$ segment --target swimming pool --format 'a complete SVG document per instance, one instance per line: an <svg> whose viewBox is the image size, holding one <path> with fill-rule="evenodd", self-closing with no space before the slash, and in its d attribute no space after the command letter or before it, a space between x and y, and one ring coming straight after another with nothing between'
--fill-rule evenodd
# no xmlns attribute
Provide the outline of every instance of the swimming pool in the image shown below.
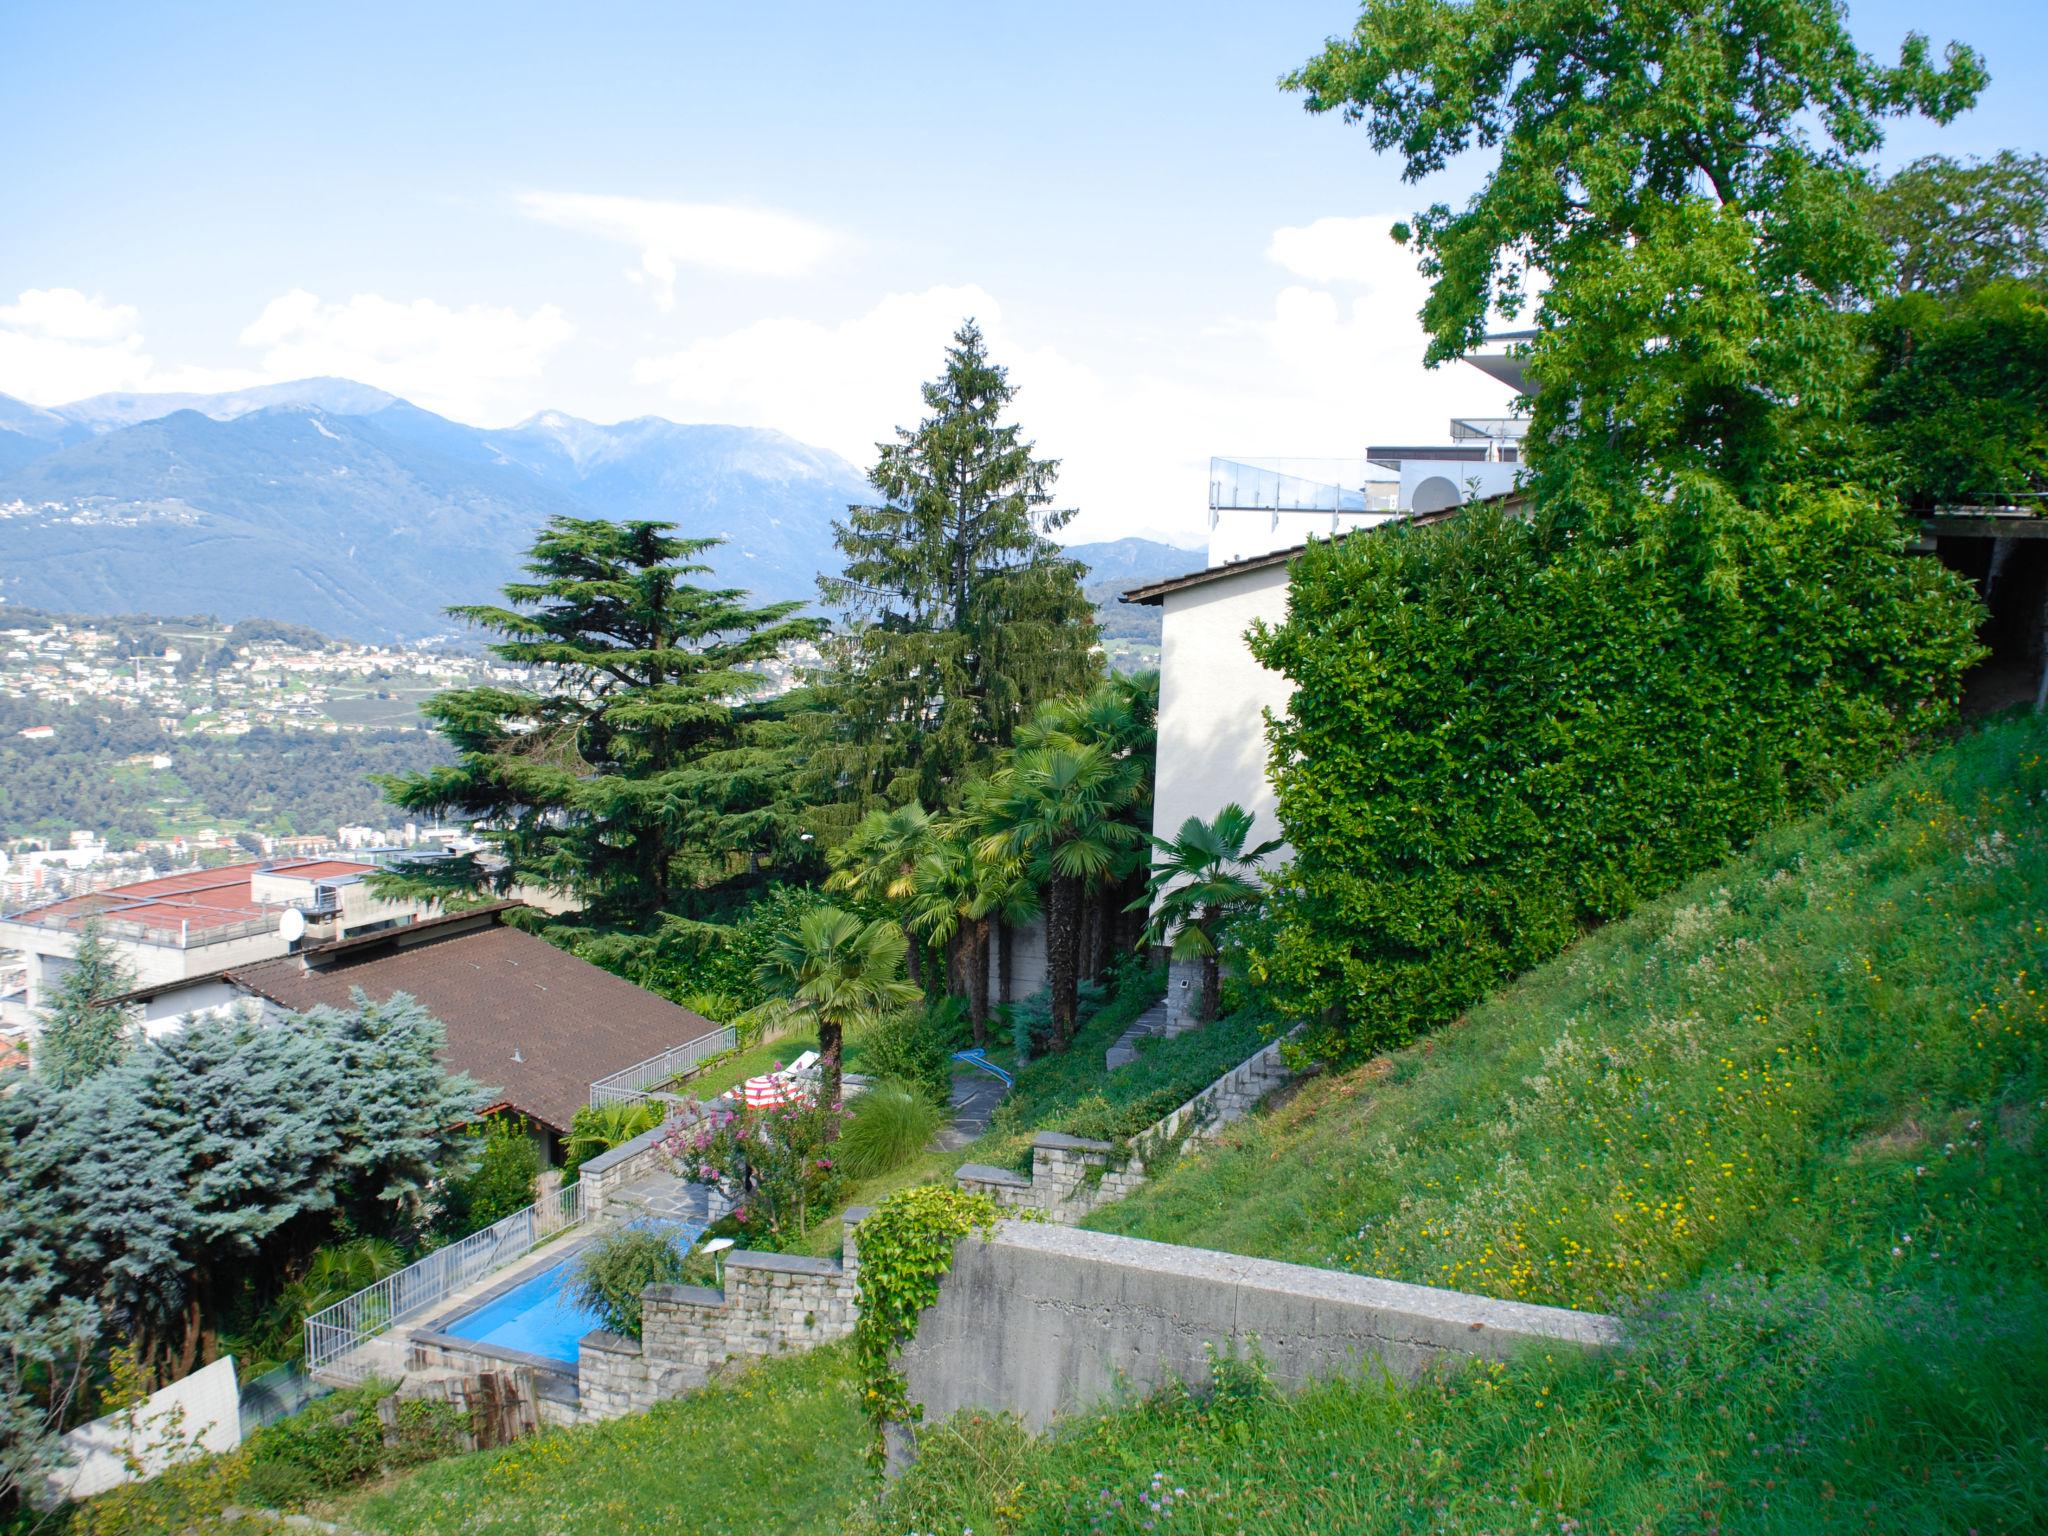
<svg viewBox="0 0 2048 1536"><path fill-rule="evenodd" d="M603 1327L601 1316L573 1300L567 1289L577 1261L571 1256L447 1324L442 1329L446 1334L482 1344L572 1363L578 1359L578 1343L585 1334Z"/></svg>

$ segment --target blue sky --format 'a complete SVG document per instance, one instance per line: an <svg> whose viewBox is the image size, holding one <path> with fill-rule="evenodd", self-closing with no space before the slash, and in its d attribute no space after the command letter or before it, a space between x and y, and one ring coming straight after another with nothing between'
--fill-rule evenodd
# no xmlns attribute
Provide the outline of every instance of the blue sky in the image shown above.
<svg viewBox="0 0 2048 1536"><path fill-rule="evenodd" d="M502 424L549 406L602 420L642 414L777 426L865 463L871 442L911 415L945 334L964 312L980 315L1024 390L1018 412L1043 449L1062 458L1082 537L1141 531L1197 536L1208 453L1355 455L1367 440L1439 434L1449 413L1498 410L1501 392L1472 370L1421 370L1415 278L1379 230L1421 200L1468 191L1474 165L1415 190L1335 118L1310 119L1274 82L1355 14L1342 2L1047 4L913 5L451 5L10 5L0 12L0 118L9 137L0 261L0 390L48 404L109 388L210 388L318 372L345 372L466 420ZM2016 0L1852 4L1859 42L1887 54L1911 25L1984 51L1995 79L1978 110L1948 130L1899 125L1885 157L2048 148L2040 123L2048 6Z"/></svg>

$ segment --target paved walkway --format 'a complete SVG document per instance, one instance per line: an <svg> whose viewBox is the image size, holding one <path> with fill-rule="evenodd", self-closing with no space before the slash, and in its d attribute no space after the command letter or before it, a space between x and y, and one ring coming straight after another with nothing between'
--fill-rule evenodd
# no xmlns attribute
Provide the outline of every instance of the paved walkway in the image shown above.
<svg viewBox="0 0 2048 1536"><path fill-rule="evenodd" d="M994 1110L1007 1092L1006 1084L991 1074L973 1069L954 1073L951 1091L951 1120L934 1136L933 1147L943 1151L959 1150L985 1133Z"/></svg>

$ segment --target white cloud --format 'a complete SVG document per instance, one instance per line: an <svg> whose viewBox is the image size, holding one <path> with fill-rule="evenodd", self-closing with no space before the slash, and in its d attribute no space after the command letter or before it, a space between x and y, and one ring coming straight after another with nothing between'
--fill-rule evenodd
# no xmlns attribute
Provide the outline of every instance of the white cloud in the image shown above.
<svg viewBox="0 0 2048 1536"><path fill-rule="evenodd" d="M52 405L93 394L140 387L150 376L154 364L145 351L137 311L73 288L24 290L12 305L0 306L0 391L40 405Z"/></svg>
<svg viewBox="0 0 2048 1536"><path fill-rule="evenodd" d="M509 421L531 409L534 382L540 378L550 356L575 333L557 307L545 304L528 313L474 304L457 310L425 298L404 302L364 293L332 303L304 290L294 290L271 301L239 339L246 346L263 348L262 372L274 381L332 374L394 392L430 410L482 425Z"/></svg>
<svg viewBox="0 0 2048 1536"><path fill-rule="evenodd" d="M791 316L767 318L720 336L699 339L672 353L640 360L634 370L638 382L661 385L684 416L775 427L867 465L876 443L923 414L917 385L939 372L943 349L963 319L973 315L981 324L997 359L1010 365L1019 385L1030 385L1034 362L1046 364L1050 358L1020 356L1006 332L1000 303L978 285L888 295L865 313L832 324Z"/></svg>
<svg viewBox="0 0 2048 1536"><path fill-rule="evenodd" d="M1265 256L1296 276L1317 284L1352 283L1403 297L1413 294L1418 305L1426 286L1417 272L1414 248L1396 243L1389 232L1396 219L1389 214L1357 217L1322 217L1305 226L1286 226L1273 231Z"/></svg>
<svg viewBox="0 0 2048 1536"><path fill-rule="evenodd" d="M816 270L842 242L835 231L776 210L736 205L699 204L631 197L533 191L522 194L519 201L526 215L557 226L584 232L640 250L640 268L628 277L652 285L658 305L665 311L673 306L679 269L686 267L770 277L797 277Z"/></svg>
<svg viewBox="0 0 2048 1536"><path fill-rule="evenodd" d="M1263 315L1224 317L1205 331L1121 338L1115 348L1050 347L979 285L888 295L864 312L830 324L796 316L767 319L637 363L636 380L665 387L672 415L775 427L868 465L876 443L923 414L915 386L937 373L944 344L963 316L976 315L1021 394L1012 412L1043 454L1063 460L1058 501L1082 509L1067 536L1099 539L1147 529L1191 539L1206 533L1207 461L1211 455L1359 458L1370 441L1430 440L1444 435L1451 415L1502 412L1508 392L1472 369L1423 369L1424 338L1416 316L1427 288L1406 253L1385 240L1391 261L1358 240L1384 220L1318 220L1303 241L1274 240L1295 261L1344 289L1298 282L1278 287Z"/></svg>
<svg viewBox="0 0 2048 1536"><path fill-rule="evenodd" d="M122 344L139 336L139 313L131 306L111 304L97 296L89 297L75 288L25 290L13 305L0 306L0 325L13 331L60 341Z"/></svg>

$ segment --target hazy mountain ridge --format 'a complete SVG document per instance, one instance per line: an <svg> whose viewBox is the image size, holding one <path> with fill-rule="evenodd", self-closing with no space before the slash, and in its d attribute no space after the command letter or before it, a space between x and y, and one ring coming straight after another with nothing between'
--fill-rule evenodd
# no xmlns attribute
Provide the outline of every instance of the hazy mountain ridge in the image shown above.
<svg viewBox="0 0 2048 1536"><path fill-rule="evenodd" d="M215 395L105 395L48 410L0 397L0 597L25 606L81 612L198 612L285 620L356 639L412 638L451 631L448 604L490 599L515 572L534 531L551 515L660 518L677 522L685 534L729 540L707 558L716 580L770 599L815 600L817 573L839 569L831 522L872 493L861 471L837 455L769 429L679 424L652 416L604 426L550 410L508 429L471 428L351 380L315 379ZM1089 587L1136 583L1201 565L1201 555L1141 538L1070 547L1090 568Z"/></svg>
<svg viewBox="0 0 2048 1536"><path fill-rule="evenodd" d="M448 632L447 604L490 598L514 574L533 533L549 515L669 518L693 536L725 535L730 542L708 557L716 578L767 599L813 599L817 571L835 565L830 522L865 491L864 476L846 461L773 431L724 426L687 426L650 419L606 427L552 413L508 430L474 429L346 380L314 380L215 397L102 396L51 412L0 399L0 596L29 606L80 611L211 611L226 619L266 615L365 640Z"/></svg>

